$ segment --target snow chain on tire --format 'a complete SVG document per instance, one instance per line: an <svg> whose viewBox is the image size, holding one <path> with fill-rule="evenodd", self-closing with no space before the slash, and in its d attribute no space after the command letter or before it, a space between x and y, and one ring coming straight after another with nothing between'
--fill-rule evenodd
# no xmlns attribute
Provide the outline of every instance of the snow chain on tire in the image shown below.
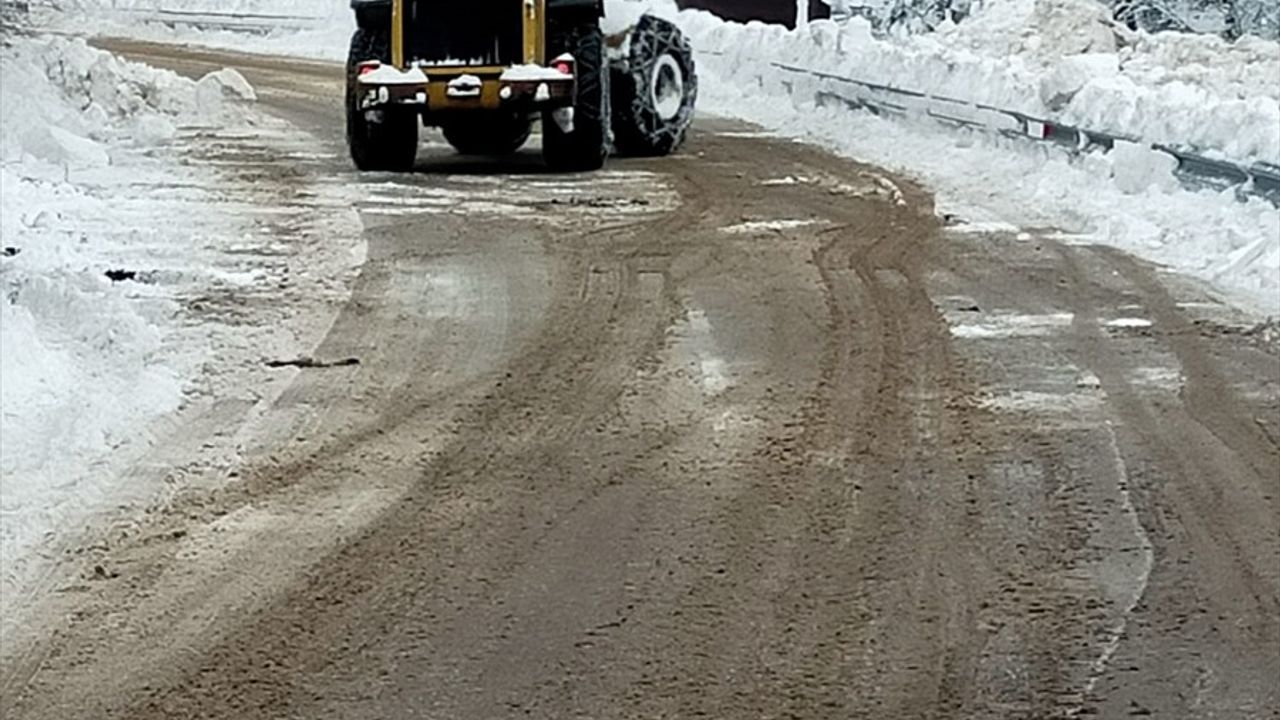
<svg viewBox="0 0 1280 720"><path fill-rule="evenodd" d="M676 150L683 141L693 118L697 94L697 82L693 51L688 41L673 23L651 15L644 15L630 34L629 48L624 62L614 67L613 124L615 148L620 154L638 156L666 155Z"/></svg>
<svg viewBox="0 0 1280 720"><path fill-rule="evenodd" d="M358 64L372 59L390 63L390 42L388 30L356 29L352 38L347 66L346 107L346 133L351 157L357 168L363 171L407 171L413 169L418 143L418 118L414 113L389 109L365 110L360 107L360 91L358 77Z"/></svg>

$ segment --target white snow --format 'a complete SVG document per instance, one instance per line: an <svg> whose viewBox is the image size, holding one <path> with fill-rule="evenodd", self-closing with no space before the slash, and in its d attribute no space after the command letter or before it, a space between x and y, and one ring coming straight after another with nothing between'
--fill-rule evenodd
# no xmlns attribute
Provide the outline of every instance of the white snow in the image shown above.
<svg viewBox="0 0 1280 720"><path fill-rule="evenodd" d="M0 240L0 496L0 593L6 597L6 628L15 602L45 570L45 561L99 513L121 507L144 508L177 485L132 471L131 466L185 417L216 402L257 403L283 387L260 366L264 353L295 354L317 340L331 310L296 313L284 287L343 292L342 279L358 256L358 221L349 207L336 212L319 207L336 190L316 189L307 222L335 224L324 245L300 236L288 247L266 251L274 237L263 232L280 202L278 187L234 186L209 162L184 162L187 147L295 134L259 120L252 107L253 89L236 71L223 70L196 81L120 59L75 39L14 36L0 50ZM222 297L250 300L268 286L273 292L272 316L221 317L197 309ZM348 212L354 229L338 227Z"/></svg>
<svg viewBox="0 0 1280 720"><path fill-rule="evenodd" d="M729 234L756 234L783 231L813 225L817 221L810 219L776 219L774 220L764 220L746 221L721 228L721 232Z"/></svg>
<svg viewBox="0 0 1280 720"><path fill-rule="evenodd" d="M145 149L173 140L177 123L234 121L235 111L222 103L223 76L195 82L121 61L75 40L13 38L0 56L0 83L5 89L0 142L1 232L7 255L0 265L4 301L0 303L0 417L3 533L6 585L13 570L8 563L66 519L69 489L76 488L76 504L105 491L106 472L84 474L116 448L147 441L138 436L140 422L176 409L182 400L184 369L158 358L164 353L163 304L135 301L134 292L117 286L103 273L135 266L159 218L138 215L141 203L127 188L139 179L129 148Z"/></svg>
<svg viewBox="0 0 1280 720"><path fill-rule="evenodd" d="M644 14L651 13L670 18L674 18L678 11L674 0L605 0L605 16L602 21L601 26L606 36L619 34L634 26Z"/></svg>
<svg viewBox="0 0 1280 720"><path fill-rule="evenodd" d="M1002 339L1050 335L1070 327L1074 319L1073 313L1057 313L1033 315L997 312L979 322L963 322L953 324L950 329L953 336L965 339Z"/></svg>
<svg viewBox="0 0 1280 720"><path fill-rule="evenodd" d="M974 17L931 34L885 39L873 37L866 22L858 17L842 25L820 19L797 31L756 23L728 23L698 10L674 15L698 51L701 111L754 121L779 134L817 143L849 156L914 176L938 194L938 211L991 226L1055 228L1064 236L1118 247L1211 282L1238 303L1266 312L1280 312L1280 210L1258 198L1238 202L1233 192L1185 190L1172 175L1175 159L1144 143L1193 145L1209 154L1242 162L1280 161L1280 45L1250 37L1232 44L1213 37L1127 34L1109 24L1087 0L1010 0L989 4ZM1114 151L1074 158L1061 149L944 127L926 119L885 117L816 104L816 92L847 92L846 85L776 68L781 63L902 89L999 107L1141 138L1144 144L1120 142Z"/></svg>
<svg viewBox="0 0 1280 720"><path fill-rule="evenodd" d="M608 0L605 31L617 33L648 11L678 22L698 52L701 111L751 120L778 134L801 138L917 178L938 194L940 210L978 227L1055 227L1059 237L1114 245L1214 283L1236 302L1268 312L1280 312L1280 212L1259 198L1238 203L1230 192L1184 190L1172 177L1173 158L1148 148L1151 143L1188 146L1204 154L1241 163L1280 163L1280 44L1252 36L1230 43L1213 35L1135 33L1112 22L1105 6L1093 0L991 0L962 22L945 24L935 33L876 38L864 19L813 21L795 31L759 23L727 23L703 11L679 11L673 0ZM1135 138L1109 153L1073 158L1062 151L917 122L815 106L815 91L844 92L849 87L772 67L777 62L896 88L996 107ZM258 52L341 60L354 20L345 0L239 0L230 7L239 12L283 12L313 19L308 26L261 35L118 23L119 13L95 16L95 31L191 42ZM214 0L134 0L133 5L213 11L227 6ZM994 116L953 106L948 112L983 121ZM106 9L109 0L81 0L79 5Z"/></svg>
<svg viewBox="0 0 1280 720"><path fill-rule="evenodd" d="M62 32L95 36L120 36L154 41L193 44L265 54L345 61L356 22L348 0L46 0L54 9L32 8L35 19L43 27ZM183 18L202 21L197 25L180 23Z"/></svg>
<svg viewBox="0 0 1280 720"><path fill-rule="evenodd" d="M1088 52L1064 57L1051 66L1049 72L1040 79L1040 98L1047 110L1058 111L1066 107L1079 92L1092 82L1116 77L1120 74L1119 56L1114 53L1099 53Z"/></svg>
<svg viewBox="0 0 1280 720"><path fill-rule="evenodd" d="M1232 44L1211 36L1133 34L1110 23L1104 6L1092 0L1005 0L986 4L974 17L932 33L889 39L873 38L868 22L858 17L844 24L816 20L800 31L789 32L778 26L728 24L700 11L680 13L678 20L691 35L704 63L727 66L736 61L748 61L744 74L769 61L792 64L876 84L984 104L1160 143L1189 144L1234 159L1280 161L1280 45L1251 37Z"/></svg>
<svg viewBox="0 0 1280 720"><path fill-rule="evenodd" d="M1144 193L1153 188L1166 193L1177 191L1179 183L1174 173L1178 164L1177 159L1170 154L1136 143L1124 141L1117 141L1114 148L1108 155L1113 164L1112 175L1116 188L1125 194L1136 195Z"/></svg>
<svg viewBox="0 0 1280 720"><path fill-rule="evenodd" d="M418 85L425 84L428 80L427 76L420 68L414 67L404 71L390 65L379 65L377 68L360 76L360 82L368 84L391 85Z"/></svg>
<svg viewBox="0 0 1280 720"><path fill-rule="evenodd" d="M1105 326L1109 328L1124 329L1143 329L1152 327L1153 323L1149 320L1144 318L1128 317L1116 318L1106 322Z"/></svg>
<svg viewBox="0 0 1280 720"><path fill-rule="evenodd" d="M537 65L518 65L510 67L503 71L500 80L506 82L520 82L565 81L570 77L553 68ZM570 56L567 61L573 62Z"/></svg>
<svg viewBox="0 0 1280 720"><path fill-rule="evenodd" d="M225 68L209 73L197 82L197 92L213 93L224 98L233 98L252 101L257 99L256 92L243 76L236 70L232 68Z"/></svg>
<svg viewBox="0 0 1280 720"><path fill-rule="evenodd" d="M448 95L452 97L477 97L481 94L483 85L481 78L475 75L469 74L464 74L449 81L447 91Z"/></svg>

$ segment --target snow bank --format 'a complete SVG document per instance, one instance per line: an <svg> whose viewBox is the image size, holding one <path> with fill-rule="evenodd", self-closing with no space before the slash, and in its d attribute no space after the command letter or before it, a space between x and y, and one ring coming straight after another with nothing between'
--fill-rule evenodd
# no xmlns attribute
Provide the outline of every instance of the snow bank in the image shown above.
<svg viewBox="0 0 1280 720"><path fill-rule="evenodd" d="M1171 157L1132 143L1120 143L1112 153L1073 158L1057 149L951 130L922 121L910 122L815 105L817 82L775 69L770 62L798 65L896 87L936 93L1047 116L1046 97L1062 106L1061 114L1097 113L1082 123L1093 128L1115 118L1138 124L1151 140L1192 137L1217 144L1220 154L1256 160L1274 160L1280 143L1280 119L1271 120L1280 89L1251 77L1249 63L1277 63L1274 51L1252 41L1238 43L1198 68L1166 66L1202 51L1217 40L1172 36L1173 51L1159 37L1143 38L1123 53L1098 53L1113 36L1089 37L1087 33L1011 32L1006 15L978 16L965 25L934 35L886 41L872 37L865 22L856 19L843 26L820 20L797 32L774 26L726 23L702 12L683 12L677 18L699 50L702 110L751 120L789 135L817 142L859 159L920 177L939 194L939 210L962 218L1058 229L1080 241L1110 244L1207 280L1242 303L1266 312L1280 312L1280 210L1259 199L1239 203L1232 192L1186 192L1173 179ZM1202 105L1172 103L1162 93L1181 97L1193 88ZM1034 4L1050 28L1058 15L1044 12L1062 0ZM1257 114L1232 115L1237 103L1259 109ZM1136 88L1147 83L1136 99L1116 88ZM1003 4L1004 13L1021 1ZM998 60L998 48L1011 54Z"/></svg>
<svg viewBox="0 0 1280 720"><path fill-rule="evenodd" d="M1226 159L1280 163L1280 44L1251 36L1232 43L1212 35L1135 33L1113 23L1109 8L1096 0L989 0L963 23L945 23L937 32L884 39L873 37L868 22L858 18L843 24L819 20L792 34L778 26L732 24L698 11L679 13L673 0L607 0L605 26L609 32L625 28L646 11L676 19L694 36L698 50L752 61L764 58L796 64L877 84L982 103L1156 143L1183 145ZM95 15L93 32L335 60L343 60L354 21L346 0L73 0L55 0L55 5L72 6L76 11L63 19L82 27L86 11ZM303 23L269 30L265 36L137 21L138 17L155 20L157 11L172 13L248 14L297 18Z"/></svg>
<svg viewBox="0 0 1280 720"><path fill-rule="evenodd" d="M97 538L108 521L113 531L128 532L139 515L194 482L219 487L241 463L250 439L275 420L270 411L295 374L265 366L264 360L311 354L347 301L365 252L352 177L334 176L328 168L342 156L338 150L251 107L255 91L236 71L220 70L195 81L114 57L75 39L10 37L0 49L0 286L0 598L4 598L0 645L22 628L23 609L38 601L65 550L88 530ZM263 172L284 163L299 173Z"/></svg>
<svg viewBox="0 0 1280 720"><path fill-rule="evenodd" d="M337 11L349 12L349 3L335 0L55 0L52 4L65 10L103 10L141 12L153 12L164 11L173 13L210 14L248 14L287 17L312 18L324 18Z"/></svg>
<svg viewBox="0 0 1280 720"><path fill-rule="evenodd" d="M40 25L68 32L127 37L162 42L185 43L268 54L344 61L355 24L349 0L52 0L53 13L39 17Z"/></svg>
<svg viewBox="0 0 1280 720"><path fill-rule="evenodd" d="M873 37L868 22L858 17L844 24L818 20L796 33L771 25L725 23L707 13L685 12L679 19L701 53L721 56L715 61L727 67L739 61L753 66L767 59L831 73L865 82L994 106L1155 143L1187 146L1228 159L1280 163L1280 44L1250 37L1231 44L1217 37L1170 33L1151 35L1130 32L1111 23L1106 8L1092 0L1007 0L989 3L962 24L946 24L938 32L890 39Z"/></svg>
<svg viewBox="0 0 1280 720"><path fill-rule="evenodd" d="M1073 161L1054 149L1034 148L814 107L814 84L779 74L769 63L780 62L886 86L984 104L1154 143L1180 146L1234 162L1280 164L1280 44L1250 36L1231 43L1213 35L1135 33L1112 22L1108 8L1093 0L989 0L962 23L945 23L936 33L877 38L865 20L815 21L795 31L758 23L730 24L702 11L679 11L672 0L606 0L606 29L620 30L646 11L676 20L689 35L699 55L704 110L740 117L825 143L842 152L922 177L949 203L979 214L997 214L1009 222L1052 226L1117 245L1207 279L1271 312L1280 308L1280 234L1275 209L1258 200L1238 204L1230 195L1182 190L1169 178L1169 158L1124 144L1111 154ZM263 38L243 34L164 28L122 28L123 33L260 52L341 60L353 22L345 0L297 0L290 11L318 19L303 32L282 32ZM259 11L282 6L266 0L241 0L238 8ZM175 7L175 0L149 0L156 7ZM210 9L220 5L212 0L188 0Z"/></svg>
<svg viewBox="0 0 1280 720"><path fill-rule="evenodd" d="M176 409L183 400L184 380L194 370L166 354L164 326L175 312L172 303L159 298L144 303L107 275L136 261L142 237L155 229L135 223L172 224L172 218L123 216L121 202L104 191L104 185L128 186L137 180L136 159L173 140L180 126L234 123L242 111L236 102L253 93L239 73L224 70L198 82L119 59L77 40L9 38L0 54L0 85L5 89L0 117L0 231L4 249L0 264L0 487L0 514L6 589L13 586L14 563L43 537L87 507L99 506L112 487L101 463L118 449L147 444L139 429L147 420Z"/></svg>

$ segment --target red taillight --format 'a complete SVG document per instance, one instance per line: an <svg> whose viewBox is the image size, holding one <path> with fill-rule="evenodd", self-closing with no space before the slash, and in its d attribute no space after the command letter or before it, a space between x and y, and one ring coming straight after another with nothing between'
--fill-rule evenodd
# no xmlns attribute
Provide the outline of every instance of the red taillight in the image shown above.
<svg viewBox="0 0 1280 720"><path fill-rule="evenodd" d="M553 66L555 70L563 74L568 75L572 75L572 65L566 61L555 62Z"/></svg>
<svg viewBox="0 0 1280 720"><path fill-rule="evenodd" d="M376 61L369 61L358 64L358 74L361 76L369 74L375 71L381 67L381 63Z"/></svg>

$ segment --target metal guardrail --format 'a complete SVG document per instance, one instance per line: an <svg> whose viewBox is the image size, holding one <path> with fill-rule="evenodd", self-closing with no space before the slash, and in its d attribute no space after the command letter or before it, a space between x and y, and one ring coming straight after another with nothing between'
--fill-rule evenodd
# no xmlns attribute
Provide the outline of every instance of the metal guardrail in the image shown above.
<svg viewBox="0 0 1280 720"><path fill-rule="evenodd" d="M147 21L173 26L182 26L205 30L222 30L264 34L277 30L300 30L309 27L322 18L259 13L199 12L164 9L118 9L111 12L132 15Z"/></svg>
<svg viewBox="0 0 1280 720"><path fill-rule="evenodd" d="M774 68L839 83L854 89L852 96L827 90L817 91L814 99L820 104L837 103L878 114L887 113L903 116L917 115L930 118L940 123L998 134L1005 137L1055 144L1076 155L1092 149L1110 150L1119 141L1136 143L1172 156L1177 160L1176 175L1183 184L1193 189L1234 189L1238 197L1261 197L1280 208L1280 166L1263 163L1248 165L1208 157L1195 150L1171 145L1146 142L1138 137L1086 129L997 107L878 84L781 63L768 63Z"/></svg>
<svg viewBox="0 0 1280 720"><path fill-rule="evenodd" d="M193 11L162 8L105 7L96 9L107 17L115 16L132 20L193 28L203 30L220 30L264 34L277 30L300 30L312 27L318 22L325 20L326 16L315 16L253 12ZM75 1L41 0L0 0L5 9L13 9L23 14L29 14L32 9L48 10L75 9Z"/></svg>

